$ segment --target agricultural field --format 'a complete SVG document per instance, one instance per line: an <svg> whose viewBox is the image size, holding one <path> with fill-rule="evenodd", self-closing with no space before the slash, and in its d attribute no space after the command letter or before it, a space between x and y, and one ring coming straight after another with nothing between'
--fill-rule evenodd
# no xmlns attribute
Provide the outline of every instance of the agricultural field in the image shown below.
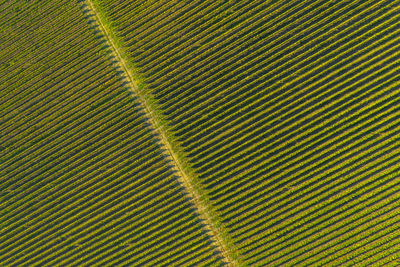
<svg viewBox="0 0 400 267"><path fill-rule="evenodd" d="M154 105L167 125L178 150L182 151L189 172L205 197L232 248L238 252L240 264L252 266L345 265L360 263L381 265L397 259L400 247L398 237L400 223L398 215L399 181L399 82L399 1L174 1L94 0L137 75L145 85L143 90L153 98Z"/></svg>
<svg viewBox="0 0 400 267"><path fill-rule="evenodd" d="M12 1L0 1L0 266L354 266L400 266L400 167L398 163L400 159L400 1L295 0L265 1L78 0Z"/></svg>
<svg viewBox="0 0 400 267"><path fill-rule="evenodd" d="M134 265L140 266L175 265L221 265L222 257L197 214L196 210L165 155L137 100L127 88L126 84L115 65L102 36L89 24L81 5L73 1L4 1L0 6L1 49L0 54L0 130L0 266L101 266Z"/></svg>

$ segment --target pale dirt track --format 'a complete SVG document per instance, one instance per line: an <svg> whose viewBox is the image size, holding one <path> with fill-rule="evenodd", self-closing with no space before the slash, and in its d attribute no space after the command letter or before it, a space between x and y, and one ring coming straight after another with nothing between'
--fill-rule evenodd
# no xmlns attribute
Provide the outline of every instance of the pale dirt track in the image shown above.
<svg viewBox="0 0 400 267"><path fill-rule="evenodd" d="M167 136L154 114L149 104L138 88L137 83L124 58L121 54L107 27L103 23L99 15L97 10L92 1L86 0L88 10L94 17L99 28L106 38L108 43L111 48L113 53L116 58L119 65L125 74L125 78L129 81L130 88L140 103L154 131L160 139L159 144L167 151L166 155L171 161L178 177L182 185L184 186L198 213L213 240L215 244L222 254L226 263L230 266L236 266L238 265L233 259L229 250L226 245L217 228L211 218L208 207L203 201L192 183L192 179L186 174L179 160L177 155L174 151L170 142L168 141Z"/></svg>

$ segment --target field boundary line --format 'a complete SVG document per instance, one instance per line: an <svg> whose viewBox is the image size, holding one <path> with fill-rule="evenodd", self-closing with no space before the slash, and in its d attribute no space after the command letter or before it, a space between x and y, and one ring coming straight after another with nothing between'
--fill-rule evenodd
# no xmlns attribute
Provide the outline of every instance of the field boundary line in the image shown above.
<svg viewBox="0 0 400 267"><path fill-rule="evenodd" d="M186 190L190 197L189 197L194 205L200 218L204 223L204 227L209 231L209 235L213 240L216 246L220 251L226 263L230 266L238 266L238 265L231 255L231 253L213 221L207 206L201 198L195 187L192 183L192 179L187 175L179 159L160 124L153 112L149 104L139 88L137 83L124 58L119 51L118 47L113 39L111 34L104 24L98 11L91 0L85 0L88 12L94 17L98 27L106 39L117 61L129 83L131 91L137 96L139 103L142 107L145 115L150 123L152 129L160 138L159 145L167 150L166 156L171 160L173 169L175 169L177 177Z"/></svg>

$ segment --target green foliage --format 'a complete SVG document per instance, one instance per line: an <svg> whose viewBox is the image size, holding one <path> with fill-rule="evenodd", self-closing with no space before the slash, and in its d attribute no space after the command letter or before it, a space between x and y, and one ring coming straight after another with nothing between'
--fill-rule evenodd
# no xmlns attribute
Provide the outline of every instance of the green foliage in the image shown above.
<svg viewBox="0 0 400 267"><path fill-rule="evenodd" d="M243 266L296 266L399 265L399 137L400 133L399 82L399 1L296 1L247 1L95 0L100 16L135 76L139 90L143 93L203 201L209 208L212 219L232 254ZM61 266L124 265L149 266L222 265L222 254L213 246L212 233L206 233L195 208L162 151L155 135L118 72L107 44L81 1L14 1L2 1L0 10L0 265Z"/></svg>
<svg viewBox="0 0 400 267"><path fill-rule="evenodd" d="M145 266L194 264L222 265L221 259L198 218L193 206L179 183L173 170L165 158L135 99L131 96L111 61L111 56L103 38L85 16L82 6L75 1L38 1L34 3L22 1L7 1L1 4L0 24L16 34L2 36L0 56L0 130L0 266L98 266L123 264ZM31 18L28 14L31 8L41 10Z"/></svg>
<svg viewBox="0 0 400 267"><path fill-rule="evenodd" d="M399 154L396 145L398 141L399 54L397 1L236 1L121 1L97 0L135 69L141 76L159 117L163 120L180 155L214 213L214 217L232 249L237 248L240 260L249 266L344 265L367 262L371 264L387 262L398 250L398 241L393 241L384 249L382 240L397 240L398 215L388 211L397 204ZM389 225L382 230L380 224Z"/></svg>

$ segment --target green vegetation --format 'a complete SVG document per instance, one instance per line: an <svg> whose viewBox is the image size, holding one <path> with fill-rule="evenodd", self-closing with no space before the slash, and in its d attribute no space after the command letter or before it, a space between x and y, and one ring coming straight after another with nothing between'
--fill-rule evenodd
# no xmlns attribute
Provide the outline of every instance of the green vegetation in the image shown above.
<svg viewBox="0 0 400 267"><path fill-rule="evenodd" d="M223 230L228 232L230 247L239 249L239 260L246 265L343 265L372 259L383 262L393 258L397 250L397 215L393 210L398 200L395 196L398 189L398 118L399 76L397 71L399 60L398 47L398 1L144 1L122 1L96 0L97 4L126 55L145 85L144 90L153 97L157 109L162 111L161 119L168 122L168 128L177 149L183 151L189 172L205 197ZM381 245L385 239L393 240L383 254ZM367 246L369 251L364 255Z"/></svg>
<svg viewBox="0 0 400 267"><path fill-rule="evenodd" d="M220 264L221 257L198 217L195 210L172 168L164 155L135 98L129 92L115 65L101 34L89 24L81 6L73 1L9 1L2 3L0 15L1 29L9 34L2 36L1 46L0 137L0 207L0 265L9 266L99 266L123 264L148 265Z"/></svg>
<svg viewBox="0 0 400 267"><path fill-rule="evenodd" d="M400 174L398 143L400 139L399 1L299 1L186 1L154 0L16 1L0 1L0 225L0 265L11 266L188 266L309 266L398 265L400 250L399 228Z"/></svg>

